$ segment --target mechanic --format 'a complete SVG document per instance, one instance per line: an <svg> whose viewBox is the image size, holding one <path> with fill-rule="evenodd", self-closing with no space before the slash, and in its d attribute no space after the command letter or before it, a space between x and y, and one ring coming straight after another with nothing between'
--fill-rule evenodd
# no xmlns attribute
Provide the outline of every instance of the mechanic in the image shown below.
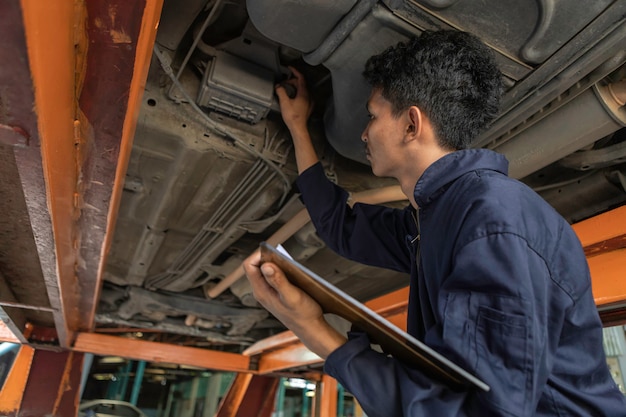
<svg viewBox="0 0 626 417"><path fill-rule="evenodd" d="M453 30L422 34L369 59L363 75L373 88L366 107L371 117L361 137L374 175L396 178L411 204L405 210L362 204L348 205L349 193L327 180L312 145L306 123L312 107L303 76L295 70L290 82L298 91L292 100L280 85L276 89L283 117L294 142L302 198L320 237L337 253L360 263L411 273L407 332L488 383L490 392L452 390L404 363L371 349L367 335L352 331L347 339L324 320L320 306L306 294L290 284L276 264L261 264L258 252L243 263L257 300L297 335L309 349L326 359L325 370L354 395L368 416L626 416L626 401L609 374L602 343L602 328L591 290L589 271L580 242L568 223L527 186L507 176L508 163L503 156L485 149L469 149L472 141L496 117L502 88L500 73L490 50L473 35Z"/></svg>

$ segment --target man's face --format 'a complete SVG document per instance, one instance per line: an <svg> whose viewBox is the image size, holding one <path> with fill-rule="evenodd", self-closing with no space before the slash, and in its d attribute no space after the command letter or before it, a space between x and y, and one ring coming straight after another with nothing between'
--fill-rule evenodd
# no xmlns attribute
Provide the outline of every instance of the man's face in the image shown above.
<svg viewBox="0 0 626 417"><path fill-rule="evenodd" d="M369 121L361 136L362 141L365 143L367 159L370 161L373 173L378 176L382 176L397 177L397 174L401 168L402 144L404 136L406 132L407 122L406 118L401 115L397 118L393 116L391 103L382 96L380 89L373 89L367 104L367 108L369 115Z"/></svg>

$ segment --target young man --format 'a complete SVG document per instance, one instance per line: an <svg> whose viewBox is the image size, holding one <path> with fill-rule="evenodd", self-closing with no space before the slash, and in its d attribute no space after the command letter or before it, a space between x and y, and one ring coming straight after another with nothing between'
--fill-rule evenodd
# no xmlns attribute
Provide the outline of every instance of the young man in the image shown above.
<svg viewBox="0 0 626 417"><path fill-rule="evenodd" d="M326 179L313 149L306 124L311 108L303 77L295 71L296 98L290 99L282 87L277 88L283 118L293 137L300 176L298 182L305 203L318 232L330 248L355 261L411 273L408 313L408 332L485 381L492 388L488 393L453 391L398 360L373 351L365 334L351 334L348 341L325 322L319 305L289 282L274 264L259 265L259 256L253 256L244 263L257 300L296 334L309 349L326 359L325 370L355 395L368 416L626 416L626 402L610 377L603 352L601 326L591 291L589 272L581 245L568 223L528 187L506 176L508 164L504 157L488 150L468 148L472 140L497 114L501 85L500 74L488 48L468 33L446 31L428 33L392 48L368 61L364 75L373 87L367 106L371 118L362 135L374 175L396 177L411 204L404 210L359 204L350 209L347 193Z"/></svg>

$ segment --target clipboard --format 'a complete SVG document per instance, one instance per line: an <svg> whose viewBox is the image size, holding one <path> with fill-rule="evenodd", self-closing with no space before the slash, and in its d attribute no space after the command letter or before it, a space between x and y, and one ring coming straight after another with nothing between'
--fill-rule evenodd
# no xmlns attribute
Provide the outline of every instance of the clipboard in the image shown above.
<svg viewBox="0 0 626 417"><path fill-rule="evenodd" d="M474 388L487 392L491 389L487 384L382 317L349 295L339 289L302 265L281 253L274 247L265 242L260 242L261 262L273 262L283 270L288 280L294 285L300 288L319 303L324 313L332 313L344 318L366 332L372 342L380 345L382 350L412 367L420 370L431 377L453 388L461 389Z"/></svg>

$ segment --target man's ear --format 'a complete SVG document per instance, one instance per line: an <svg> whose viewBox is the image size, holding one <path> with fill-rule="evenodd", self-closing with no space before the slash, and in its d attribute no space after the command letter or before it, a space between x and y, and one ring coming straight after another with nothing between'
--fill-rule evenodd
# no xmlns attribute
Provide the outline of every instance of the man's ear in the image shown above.
<svg viewBox="0 0 626 417"><path fill-rule="evenodd" d="M407 129L405 137L407 141L418 139L421 135L423 127L423 118L424 116L421 110L416 106L411 106L407 111Z"/></svg>

